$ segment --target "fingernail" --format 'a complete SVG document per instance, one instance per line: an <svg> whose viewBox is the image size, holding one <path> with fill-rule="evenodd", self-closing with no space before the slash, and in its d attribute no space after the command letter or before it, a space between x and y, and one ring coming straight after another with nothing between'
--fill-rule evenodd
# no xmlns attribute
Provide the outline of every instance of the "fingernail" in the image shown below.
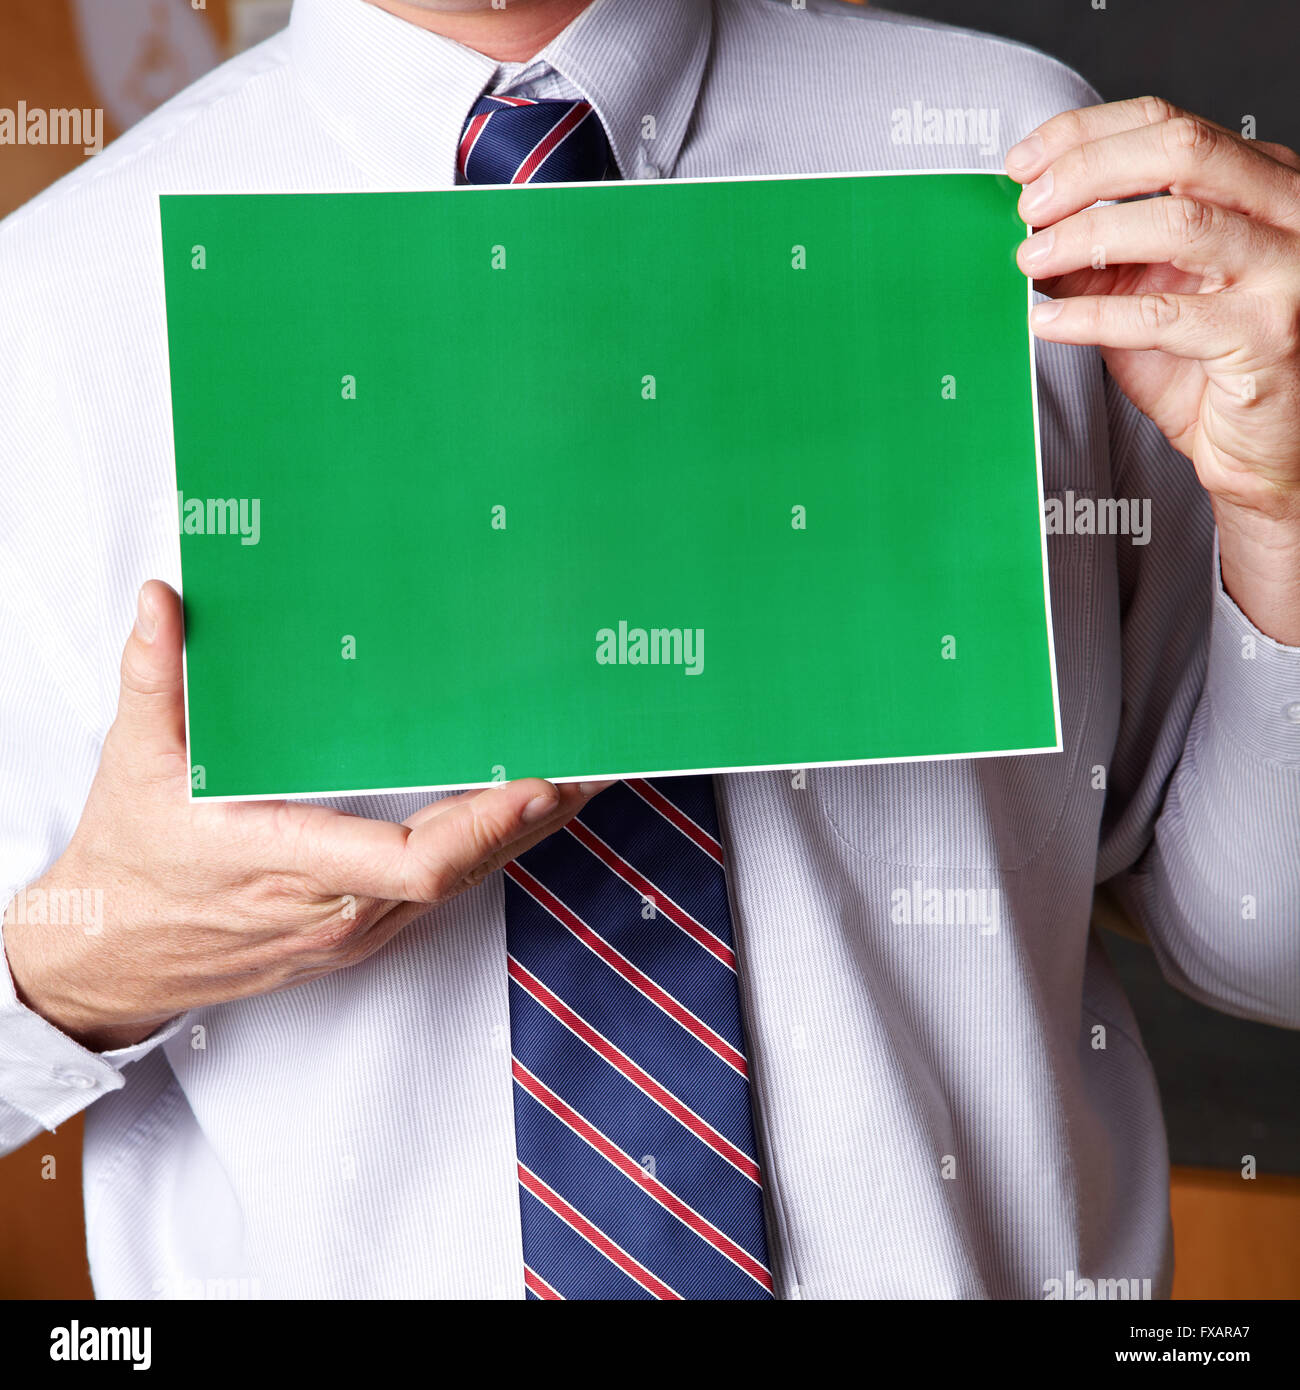
<svg viewBox="0 0 1300 1390"><path fill-rule="evenodd" d="M1021 208L1023 212L1029 212L1046 204L1052 193L1054 184L1053 172L1049 169L1036 180L1025 186L1021 199Z"/></svg>
<svg viewBox="0 0 1300 1390"><path fill-rule="evenodd" d="M522 812L522 820L527 823L535 823L545 819L553 813L558 803L558 796L551 794L539 794L529 801Z"/></svg>
<svg viewBox="0 0 1300 1390"><path fill-rule="evenodd" d="M157 617L152 607L145 597L145 591L142 587L138 596L136 630L142 641L149 643L153 641L157 628Z"/></svg>
<svg viewBox="0 0 1300 1390"><path fill-rule="evenodd" d="M613 785L619 779L609 779L611 780L579 782L579 789L582 794L586 796L591 796Z"/></svg>
<svg viewBox="0 0 1300 1390"><path fill-rule="evenodd" d="M1054 228L1033 234L1023 243L1021 258L1024 263L1031 266L1039 264L1045 260L1053 247L1055 239Z"/></svg>
<svg viewBox="0 0 1300 1390"><path fill-rule="evenodd" d="M1026 169L1034 167L1044 154L1044 145L1041 135L1032 135L1011 148L1007 154L1005 163L1008 169L1014 166Z"/></svg>
<svg viewBox="0 0 1300 1390"><path fill-rule="evenodd" d="M1063 301L1055 300L1048 300L1034 306L1031 312L1031 322L1035 325L1045 324L1056 318L1061 312L1064 306Z"/></svg>

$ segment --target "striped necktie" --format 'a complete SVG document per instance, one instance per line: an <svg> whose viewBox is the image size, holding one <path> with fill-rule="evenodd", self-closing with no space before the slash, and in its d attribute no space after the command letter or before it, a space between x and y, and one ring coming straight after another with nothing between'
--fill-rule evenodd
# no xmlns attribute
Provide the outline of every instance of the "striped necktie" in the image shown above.
<svg viewBox="0 0 1300 1390"><path fill-rule="evenodd" d="M723 858L710 777L621 781L588 803L576 820L507 867L505 889L516 1133L526 1291L529 1298L771 1298L772 1294Z"/></svg>
<svg viewBox="0 0 1300 1390"><path fill-rule="evenodd" d="M587 181L616 177L609 145L598 117L588 101L542 100L487 95L477 101L466 124L458 149L457 174L459 182L481 184Z"/></svg>
<svg viewBox="0 0 1300 1390"><path fill-rule="evenodd" d="M532 1299L769 1299L773 1297L724 865L711 777L621 781L589 802L577 819L506 867L505 892L516 1142L526 1298ZM601 125L589 103L484 96L470 114L459 149L459 177L475 183L596 180L617 175Z"/></svg>

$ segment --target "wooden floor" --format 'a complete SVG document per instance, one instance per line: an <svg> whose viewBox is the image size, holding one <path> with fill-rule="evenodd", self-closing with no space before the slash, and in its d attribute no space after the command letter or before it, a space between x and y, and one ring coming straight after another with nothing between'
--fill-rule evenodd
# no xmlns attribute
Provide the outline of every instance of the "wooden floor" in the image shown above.
<svg viewBox="0 0 1300 1390"><path fill-rule="evenodd" d="M1236 1299L1294 1299L1300 1296L1300 1179L1262 1177L1248 1182L1233 1174L1190 1169L1175 1169L1172 1202L1176 1247L1175 1298ZM82 1126L79 1118L64 1125L56 1135L44 1135L0 1163L0 1298L90 1298L82 1222L80 1158Z"/></svg>

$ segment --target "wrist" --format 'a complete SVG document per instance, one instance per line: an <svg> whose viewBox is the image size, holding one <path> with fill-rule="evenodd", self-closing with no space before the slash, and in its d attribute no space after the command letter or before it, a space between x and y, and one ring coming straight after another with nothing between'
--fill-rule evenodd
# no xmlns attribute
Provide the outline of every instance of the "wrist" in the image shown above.
<svg viewBox="0 0 1300 1390"><path fill-rule="evenodd" d="M4 908L1 970L7 966L18 1002L86 1049L101 1052L132 1045L146 1038L167 1019L132 1019L116 1014L95 996L102 987L102 964L97 947L104 929L102 892L78 887L84 880L60 860L45 876L20 890ZM99 979L99 987L92 990L90 982Z"/></svg>
<svg viewBox="0 0 1300 1390"><path fill-rule="evenodd" d="M1300 647L1300 518L1272 517L1215 501L1214 512L1219 535L1220 570L1225 591L1257 629L1283 645Z"/></svg>

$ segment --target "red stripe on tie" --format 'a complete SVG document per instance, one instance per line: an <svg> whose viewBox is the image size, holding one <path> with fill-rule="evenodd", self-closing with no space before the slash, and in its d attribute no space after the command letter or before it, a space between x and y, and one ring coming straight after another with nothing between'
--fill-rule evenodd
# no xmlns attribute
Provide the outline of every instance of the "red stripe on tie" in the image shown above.
<svg viewBox="0 0 1300 1390"><path fill-rule="evenodd" d="M734 972L736 968L736 958L733 949L695 919L635 869L583 823L575 819L564 827L623 880L647 898L684 932Z"/></svg>
<svg viewBox="0 0 1300 1390"><path fill-rule="evenodd" d="M626 1274L658 1299L681 1301L681 1295L654 1275L608 1237L520 1162L518 1166L519 1182L533 1195Z"/></svg>
<svg viewBox="0 0 1300 1390"><path fill-rule="evenodd" d="M466 178L469 158L490 117L490 113L485 112L474 117L468 125L460 143L458 161L461 178Z"/></svg>
<svg viewBox="0 0 1300 1390"><path fill-rule="evenodd" d="M584 101L579 103L563 117L551 131L541 139L519 167L511 182L515 184L527 183L545 160L563 140L585 120L592 110L590 103Z"/></svg>
<svg viewBox="0 0 1300 1390"><path fill-rule="evenodd" d="M575 914L534 876L515 862L505 865L505 873L604 962L742 1077L748 1078L745 1056L626 958Z"/></svg>
<svg viewBox="0 0 1300 1390"><path fill-rule="evenodd" d="M720 864L724 862L723 848L719 841L644 779L626 779L625 784Z"/></svg>
<svg viewBox="0 0 1300 1390"><path fill-rule="evenodd" d="M517 1082L536 1100L577 1134L621 1172L695 1233L769 1292L773 1291L772 1275L763 1265L632 1159L534 1075L516 1059L512 1059L513 1074Z"/></svg>
<svg viewBox="0 0 1300 1390"><path fill-rule="evenodd" d="M563 1296L525 1264L524 1268L525 1282L526 1287L541 1299L551 1301L555 1300L564 1301Z"/></svg>
<svg viewBox="0 0 1300 1390"><path fill-rule="evenodd" d="M538 1003L670 1115L757 1185L761 1182L757 1164L670 1092L586 1022L512 956L508 955L509 976Z"/></svg>

